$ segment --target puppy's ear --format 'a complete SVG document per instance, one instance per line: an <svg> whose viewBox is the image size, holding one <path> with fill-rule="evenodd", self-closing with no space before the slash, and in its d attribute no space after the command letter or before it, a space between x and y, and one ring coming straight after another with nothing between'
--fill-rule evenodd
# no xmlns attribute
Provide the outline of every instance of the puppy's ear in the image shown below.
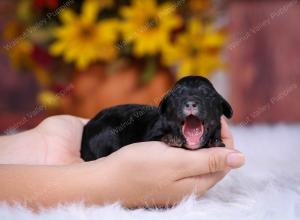
<svg viewBox="0 0 300 220"><path fill-rule="evenodd" d="M219 97L221 104L224 116L225 115L229 120L233 115L233 111L231 106L222 96L218 94L219 96Z"/></svg>
<svg viewBox="0 0 300 220"><path fill-rule="evenodd" d="M159 105L159 112L162 114L166 113L167 109L167 106L169 101L168 98L169 100L168 94L165 96L164 96Z"/></svg>

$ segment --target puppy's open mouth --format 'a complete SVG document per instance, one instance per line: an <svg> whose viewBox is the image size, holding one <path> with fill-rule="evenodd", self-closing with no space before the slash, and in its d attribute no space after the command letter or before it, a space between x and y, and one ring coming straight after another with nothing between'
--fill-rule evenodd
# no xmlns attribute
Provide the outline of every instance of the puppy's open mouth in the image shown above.
<svg viewBox="0 0 300 220"><path fill-rule="evenodd" d="M204 128L203 123L198 117L193 115L190 115L185 118L184 123L182 127L182 132L186 140L186 145L185 147L192 150L198 149L200 144L200 141L202 137L204 132Z"/></svg>

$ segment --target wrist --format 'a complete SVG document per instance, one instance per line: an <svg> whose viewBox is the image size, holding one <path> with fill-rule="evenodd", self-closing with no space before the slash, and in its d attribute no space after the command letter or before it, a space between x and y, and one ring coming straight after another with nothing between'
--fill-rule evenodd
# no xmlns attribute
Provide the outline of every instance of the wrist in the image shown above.
<svg viewBox="0 0 300 220"><path fill-rule="evenodd" d="M78 185L80 186L81 193L81 197L86 204L97 204L101 205L115 202L119 199L115 197L117 194L114 186L115 182L115 178L112 171L112 167L108 163L106 158L102 158L95 161L87 162L76 165L77 166L76 170L79 181Z"/></svg>
<svg viewBox="0 0 300 220"><path fill-rule="evenodd" d="M40 142L40 136L36 133L34 129L30 129L32 130L25 131L17 134L0 137L0 164L42 164L45 156L44 151L43 143Z"/></svg>

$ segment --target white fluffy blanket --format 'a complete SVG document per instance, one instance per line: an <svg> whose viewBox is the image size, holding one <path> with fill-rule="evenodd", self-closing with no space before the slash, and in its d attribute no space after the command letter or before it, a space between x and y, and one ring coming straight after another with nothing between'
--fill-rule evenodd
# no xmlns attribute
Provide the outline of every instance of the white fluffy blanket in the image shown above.
<svg viewBox="0 0 300 220"><path fill-rule="evenodd" d="M0 205L0 220L9 220L13 219L28 220L41 220L48 219L63 220L67 219L78 220L88 219L119 220L147 220L162 219L175 220L179 219L196 220L228 219L229 220L240 219L244 220L249 219L258 220L262 219L279 220L292 220L300 219L300 125L291 126L281 125L271 127L267 126L258 126L246 128L234 127L233 129L236 145L247 157L247 163L243 168L233 171L222 181L213 188L203 197L197 200L191 197L176 207L164 210L146 210L142 209L132 210L128 210L124 209L117 204L103 207L96 206L92 207L85 207L81 204L74 204L66 206L61 206L55 209L45 210L38 214L34 214L27 210L21 207L15 207L11 208L4 205Z"/></svg>

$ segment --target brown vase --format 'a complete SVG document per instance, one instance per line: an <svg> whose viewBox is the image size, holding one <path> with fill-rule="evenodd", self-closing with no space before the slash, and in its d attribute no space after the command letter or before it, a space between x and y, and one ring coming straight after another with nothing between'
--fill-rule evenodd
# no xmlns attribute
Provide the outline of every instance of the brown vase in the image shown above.
<svg viewBox="0 0 300 220"><path fill-rule="evenodd" d="M70 96L62 98L62 103L61 107L62 113L70 114L88 118L93 117L96 113L105 108L110 107L115 105L132 103L154 105L158 105L161 97L163 97L173 84L175 80L172 74L167 70L159 68L151 80L146 83L141 83L141 75L140 70L137 65L130 64L122 65L110 71L104 64L98 64L92 66L85 71L74 73L71 82L72 88L72 93Z"/></svg>

